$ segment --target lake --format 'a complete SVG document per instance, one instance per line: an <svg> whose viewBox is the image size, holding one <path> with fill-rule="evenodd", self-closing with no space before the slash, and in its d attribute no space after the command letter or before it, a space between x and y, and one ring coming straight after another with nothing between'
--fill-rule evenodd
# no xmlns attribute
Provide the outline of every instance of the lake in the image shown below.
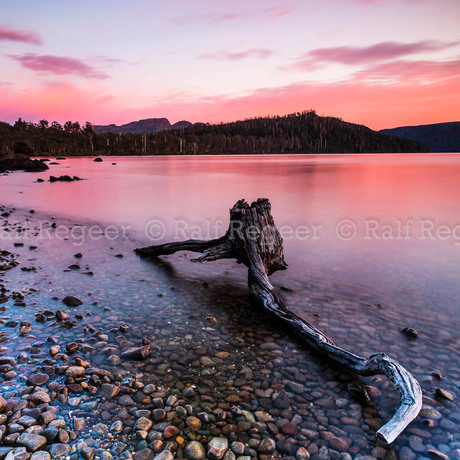
<svg viewBox="0 0 460 460"><path fill-rule="evenodd" d="M460 343L460 216L459 209L460 154L395 155L328 155L104 157L100 164L87 157L62 160L44 173L14 173L0 178L1 204L27 211L32 209L35 227L52 215L57 222L78 223L82 229L96 223L116 231L123 229L123 238L112 241L76 240L39 242L54 265L44 263L43 273L30 273L30 280L43 288L46 280L55 283L48 294L42 289L37 304L45 305L51 292L63 294L65 290L91 290L101 304L110 304L111 318L98 318L102 328L127 316L135 327L127 334L132 343L144 336L155 337L159 363L145 366L141 370L158 384L166 374L170 388L188 377L201 394L209 394L218 402L243 400L247 410L272 410L277 431L295 412L300 418L291 437L299 446L335 449L326 432L347 440L350 454L376 455L373 434L391 416L399 402L396 392L384 378L363 379L375 403L366 407L353 400L346 385L354 380L310 353L269 320L246 293L246 269L230 260L198 265L190 263L188 254L175 254L155 263L140 260L130 253L136 247L189 238L215 238L226 233L230 208L238 199L270 198L275 223L283 235L288 270L271 275L272 283L280 289L288 307L317 326L343 348L364 356L383 351L400 362L421 381L427 409L389 449L386 455L426 455L430 446L451 455L460 446L457 432L460 370L456 365ZM76 251L91 252L94 278L72 274L62 280L63 257L70 263ZM280 383L290 390L290 415L270 402L272 392ZM36 183L37 177L47 180L50 175L77 175L85 180L67 183ZM194 364L197 356L214 356L216 366L201 373ZM454 402L436 400L434 389L443 388L455 396ZM413 341L399 331L408 326L419 332ZM123 261L112 258L110 244L125 255ZM230 398L237 379L241 378L238 398ZM304 385L308 393L300 394L290 382ZM435 410L441 418L430 418L428 409ZM278 435L261 422L272 436L288 435L282 431ZM95 363L110 366L98 354ZM444 375L442 381L431 375L433 371ZM10 337L21 348L21 339ZM217 389L208 390L210 380Z"/></svg>

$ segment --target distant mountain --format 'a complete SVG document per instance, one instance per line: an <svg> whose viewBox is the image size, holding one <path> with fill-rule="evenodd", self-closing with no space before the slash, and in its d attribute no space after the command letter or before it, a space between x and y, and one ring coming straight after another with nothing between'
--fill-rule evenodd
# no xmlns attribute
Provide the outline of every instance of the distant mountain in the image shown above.
<svg viewBox="0 0 460 460"><path fill-rule="evenodd" d="M181 128L185 128L192 125L192 123L185 121L180 121L172 125L170 123L168 119L164 118L149 118L124 124L119 126L114 124L104 125L94 125L93 128L96 134L106 133L123 134L129 133L136 134L140 134L145 132L150 133L171 129Z"/></svg>
<svg viewBox="0 0 460 460"><path fill-rule="evenodd" d="M177 129L186 128L193 125L191 122L185 121L179 121L172 125L171 124L171 129Z"/></svg>
<svg viewBox="0 0 460 460"><path fill-rule="evenodd" d="M430 146L432 152L460 152L460 122L447 122L443 123L414 126L407 126L381 130L379 132L386 135L396 136L401 138L413 140Z"/></svg>

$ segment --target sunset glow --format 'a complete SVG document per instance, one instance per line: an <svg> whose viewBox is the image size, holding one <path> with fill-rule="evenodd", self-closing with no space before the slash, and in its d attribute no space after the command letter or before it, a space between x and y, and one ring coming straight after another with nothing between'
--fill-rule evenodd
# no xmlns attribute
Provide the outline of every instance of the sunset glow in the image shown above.
<svg viewBox="0 0 460 460"><path fill-rule="evenodd" d="M0 9L0 120L12 123L20 117L33 122L44 118L62 123L68 120L90 121L95 124L123 123L144 118L166 117L173 123L180 120L211 122L229 121L260 115L275 115L313 109L320 115L332 115L376 129L460 120L460 3L456 0L327 0L320 2L295 0L213 1L208 0L136 1L128 3L120 1L80 2L73 7L47 0L42 2L2 2Z"/></svg>

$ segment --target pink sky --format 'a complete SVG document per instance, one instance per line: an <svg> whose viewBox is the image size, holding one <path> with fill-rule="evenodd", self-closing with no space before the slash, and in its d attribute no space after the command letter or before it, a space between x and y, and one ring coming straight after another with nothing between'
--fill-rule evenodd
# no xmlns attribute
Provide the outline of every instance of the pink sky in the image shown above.
<svg viewBox="0 0 460 460"><path fill-rule="evenodd" d="M81 1L76 9L50 1L29 2L27 8L14 2L0 6L0 120L12 122L21 117L32 122L44 118L61 122L68 120L90 121L96 124L123 123L143 118L168 117L172 123L181 120L213 122L228 121L260 115L276 115L311 109L376 129L398 126L460 120L460 3L456 0L278 0L228 1L194 0L138 0L128 3L119 0L94 2Z"/></svg>

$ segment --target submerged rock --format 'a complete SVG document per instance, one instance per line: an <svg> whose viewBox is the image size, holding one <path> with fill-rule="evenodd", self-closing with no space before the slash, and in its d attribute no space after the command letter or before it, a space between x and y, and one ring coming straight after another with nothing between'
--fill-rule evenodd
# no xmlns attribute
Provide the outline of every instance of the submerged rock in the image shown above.
<svg viewBox="0 0 460 460"><path fill-rule="evenodd" d="M71 307L76 307L82 304L83 302L78 298L72 295L67 295L62 301L66 306Z"/></svg>
<svg viewBox="0 0 460 460"><path fill-rule="evenodd" d="M124 352L122 354L122 358L126 359L139 360L139 361L147 359L150 355L150 345L145 345L147 346L139 347L134 347L130 348Z"/></svg>

